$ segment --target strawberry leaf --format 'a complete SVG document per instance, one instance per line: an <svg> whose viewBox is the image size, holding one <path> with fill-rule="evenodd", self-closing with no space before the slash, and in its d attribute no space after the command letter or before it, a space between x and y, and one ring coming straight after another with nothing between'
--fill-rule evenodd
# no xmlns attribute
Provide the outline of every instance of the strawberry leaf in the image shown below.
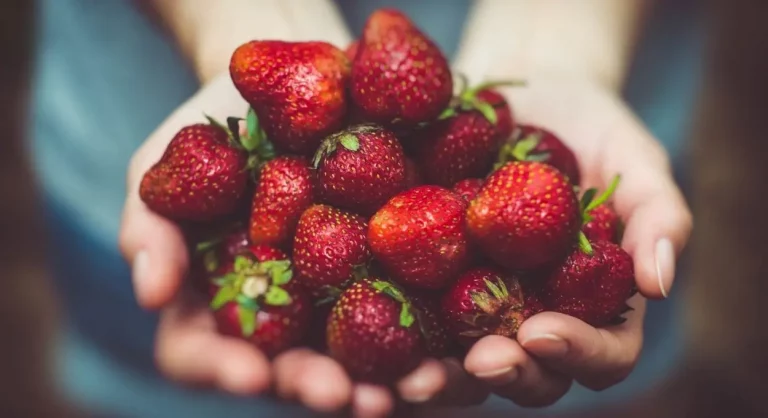
<svg viewBox="0 0 768 418"><path fill-rule="evenodd" d="M442 120L450 118L455 116L457 112L455 108L453 107L448 107L438 116L437 120Z"/></svg>
<svg viewBox="0 0 768 418"><path fill-rule="evenodd" d="M355 136L351 134L344 134L339 139L339 143L346 149L350 151L355 152L359 150L360 146L359 139Z"/></svg>
<svg viewBox="0 0 768 418"><path fill-rule="evenodd" d="M270 286L270 287L265 295L264 300L268 305L277 306L283 306L288 305L293 301L288 293L288 292L278 286Z"/></svg>
<svg viewBox="0 0 768 418"><path fill-rule="evenodd" d="M488 293L484 292L474 292L470 295L472 300L483 312L490 313L493 309L491 301L491 297Z"/></svg>
<svg viewBox="0 0 768 418"><path fill-rule="evenodd" d="M242 272L252 267L253 265L252 261L246 256L238 256L235 258L234 265L234 271L237 272Z"/></svg>
<svg viewBox="0 0 768 418"><path fill-rule="evenodd" d="M542 136L541 132L535 132L519 140L515 143L511 153L513 158L517 161L530 161L531 154L541 142Z"/></svg>
<svg viewBox="0 0 768 418"><path fill-rule="evenodd" d="M229 128L228 128L220 122L211 116L204 114L204 117L208 120L209 124L214 126L220 129L226 133L231 140L233 137L232 133Z"/></svg>
<svg viewBox="0 0 768 418"><path fill-rule="evenodd" d="M484 279L484 283L491 293L496 299L504 299L504 292L495 284L489 280L488 279Z"/></svg>
<svg viewBox="0 0 768 418"><path fill-rule="evenodd" d="M238 294L235 300L238 304L238 305L246 307L253 310L258 310L259 306L257 302L253 299L246 296L242 294Z"/></svg>
<svg viewBox="0 0 768 418"><path fill-rule="evenodd" d="M273 284L280 286L280 285L284 285L288 283L292 280L293 276L293 272L290 268L289 269L274 273L271 275Z"/></svg>
<svg viewBox="0 0 768 418"><path fill-rule="evenodd" d="M590 256L593 254L593 249L588 239L585 234L581 231L580 230L578 237L578 244L581 251Z"/></svg>
<svg viewBox="0 0 768 418"><path fill-rule="evenodd" d="M251 337L256 329L256 310L254 310L242 305L238 305L238 316L240 323L242 334L245 337Z"/></svg>
<svg viewBox="0 0 768 418"><path fill-rule="evenodd" d="M391 297L397 301L402 303L406 303L405 298L401 291L392 284L386 281L377 281L373 282L373 288L378 291L386 294Z"/></svg>
<svg viewBox="0 0 768 418"><path fill-rule="evenodd" d="M593 200L597 192L597 189L593 188L589 188L591 189L586 190L583 195L581 201L581 207L582 213L586 213L589 206Z"/></svg>
<svg viewBox="0 0 768 418"><path fill-rule="evenodd" d="M203 263L205 267L206 272L211 273L217 270L219 266L219 262L218 257L215 251L207 251L203 256Z"/></svg>
<svg viewBox="0 0 768 418"><path fill-rule="evenodd" d="M402 303L399 321L400 325L406 328L410 327L414 322L415 318L411 311L409 303Z"/></svg>
<svg viewBox="0 0 768 418"><path fill-rule="evenodd" d="M606 190L600 195L595 198L585 207L585 211L588 212L594 209L598 206L606 202L616 190L620 181L620 175L616 175L611 182Z"/></svg>
<svg viewBox="0 0 768 418"><path fill-rule="evenodd" d="M217 310L229 302L233 301L237 296L239 292L235 286L231 285L227 285L220 288L219 289L216 294L213 298L210 303L210 309Z"/></svg>
<svg viewBox="0 0 768 418"><path fill-rule="evenodd" d="M474 108L480 112L491 124L496 125L498 121L498 116L494 107L490 104L486 102L475 101Z"/></svg>

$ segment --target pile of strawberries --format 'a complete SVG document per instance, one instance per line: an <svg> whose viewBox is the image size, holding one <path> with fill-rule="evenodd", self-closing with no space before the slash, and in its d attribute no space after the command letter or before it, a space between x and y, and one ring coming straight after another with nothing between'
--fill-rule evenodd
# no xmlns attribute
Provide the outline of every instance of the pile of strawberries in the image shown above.
<svg viewBox="0 0 768 418"><path fill-rule="evenodd" d="M607 201L618 181L602 193L578 190L580 175L574 154L552 133L542 128L517 124L507 100L494 88L513 83L493 82L473 87L455 80L441 50L402 13L387 8L371 14L360 40L343 51L325 42L251 41L239 47L231 56L230 73L235 86L251 107L245 118L229 117L224 124L214 120L182 128L170 142L162 158L144 175L139 195L150 209L180 224L188 235L192 257L190 281L208 297L221 333L248 340L270 356L302 344L328 353L360 381L389 383L409 372L425 357L458 356L477 339L490 333L514 338L523 320L545 310L568 314L599 327L622 321L627 299L635 293L632 258L618 246L620 222Z"/></svg>

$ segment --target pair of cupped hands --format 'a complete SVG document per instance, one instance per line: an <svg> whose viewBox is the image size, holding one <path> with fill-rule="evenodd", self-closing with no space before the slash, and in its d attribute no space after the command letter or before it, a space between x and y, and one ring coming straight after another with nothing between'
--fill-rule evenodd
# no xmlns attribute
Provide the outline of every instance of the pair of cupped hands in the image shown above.
<svg viewBox="0 0 768 418"><path fill-rule="evenodd" d="M141 307L161 310L155 352L158 368L169 378L186 384L212 386L231 393L252 396L268 392L318 411L331 411L350 407L355 416L385 416L399 403L447 406L464 406L482 403L492 392L522 406L549 406L567 393L574 381L597 391L621 382L632 371L641 350L646 299L667 298L673 284L676 258L687 242L692 226L691 214L672 177L670 163L664 149L613 91L595 84L568 81L530 79L526 87L504 90L519 121L548 128L557 134L577 153L584 187L604 187L618 173L623 179L613 198L614 207L626 225L622 245L633 257L639 292L629 303L632 308L623 324L598 330L575 318L547 311L528 319L520 329L517 340L494 336L484 337L471 348L463 362L456 359L428 359L391 388L353 382L339 363L327 356L304 348L290 350L271 360L245 341L219 335L205 301L189 289L185 279L189 261L182 232L174 223L148 210L138 196L138 186L144 172L160 158L168 142L182 126L203 121L203 113L222 119L228 116L245 114L247 108L225 73L205 86L165 120L132 157L127 179L128 191L120 237L121 250L132 265L135 292Z"/></svg>

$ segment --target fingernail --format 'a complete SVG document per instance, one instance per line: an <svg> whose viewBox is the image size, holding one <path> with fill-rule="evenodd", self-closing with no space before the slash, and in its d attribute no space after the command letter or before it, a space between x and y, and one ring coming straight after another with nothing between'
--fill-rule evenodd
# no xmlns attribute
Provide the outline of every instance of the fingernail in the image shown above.
<svg viewBox="0 0 768 418"><path fill-rule="evenodd" d="M564 356L568 351L568 343L562 338L553 334L545 334L533 337L523 342L522 345L526 350L530 351L539 356L552 358Z"/></svg>
<svg viewBox="0 0 768 418"><path fill-rule="evenodd" d="M518 370L516 366L511 366L503 368L485 372L481 372L475 373L475 377L485 380L489 380L496 384L502 384L502 385L511 383L517 379L519 375Z"/></svg>
<svg viewBox="0 0 768 418"><path fill-rule="evenodd" d="M144 282L148 280L149 272L149 258L148 254L145 250L141 250L134 258L132 266L132 273L135 291L138 297L139 289L145 288Z"/></svg>
<svg viewBox="0 0 768 418"><path fill-rule="evenodd" d="M667 298L671 289L674 276L675 262L674 248L670 240L666 238L662 238L656 243L655 254L655 258L656 270L660 291L663 297Z"/></svg>

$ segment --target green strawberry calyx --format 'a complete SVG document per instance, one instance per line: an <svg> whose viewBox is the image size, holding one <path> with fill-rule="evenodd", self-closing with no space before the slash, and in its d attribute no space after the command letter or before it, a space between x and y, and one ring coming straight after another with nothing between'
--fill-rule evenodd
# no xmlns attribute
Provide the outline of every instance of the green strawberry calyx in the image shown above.
<svg viewBox="0 0 768 418"><path fill-rule="evenodd" d="M545 162L549 160L551 154L547 151L538 151L537 149L543 137L543 132L536 130L523 138L518 128L506 143L499 150L497 161L494 166L494 171L509 162L520 161L530 161Z"/></svg>
<svg viewBox="0 0 768 418"><path fill-rule="evenodd" d="M401 289L389 281L377 280L372 283L373 288L379 292L384 293L398 302L401 303L401 308L399 320L400 325L406 328L410 327L416 320L413 307L410 301L405 296Z"/></svg>
<svg viewBox="0 0 768 418"><path fill-rule="evenodd" d="M213 279L213 283L220 287L210 303L210 308L215 311L232 302L237 303L238 315L243 336L250 337L257 329L256 315L262 306L285 306L292 303L292 299L283 286L290 282L293 276L290 260L274 260L259 262L246 255L239 255L234 260L233 271L220 277Z"/></svg>
<svg viewBox="0 0 768 418"><path fill-rule="evenodd" d="M462 112L473 111L480 112L491 124L496 125L498 121L498 117L495 108L506 105L505 100L498 103L490 103L478 97L478 93L484 90L510 86L525 86L527 82L520 80L507 80L489 81L470 87L465 76L462 74L457 75L460 80L457 84L460 86L459 91L454 97L447 108L438 116L438 120L448 119L457 115Z"/></svg>
<svg viewBox="0 0 768 418"><path fill-rule="evenodd" d="M513 285L511 292L504 280L498 276L495 281L484 278L485 291L475 291L470 294L472 300L480 312L464 315L462 320L471 327L460 334L466 337L475 338L490 334L502 335L509 337L515 334L523 320L523 294L522 289L517 280L510 281Z"/></svg>
<svg viewBox="0 0 768 418"><path fill-rule="evenodd" d="M378 125L370 124L359 124L350 127L342 131L333 134L325 138L314 155L312 161L312 165L316 170L324 158L326 158L336 152L340 145L344 149L350 152L358 152L360 148L360 140L358 135L365 133L372 132L381 129Z"/></svg>
<svg viewBox="0 0 768 418"><path fill-rule="evenodd" d="M597 195L598 190L594 188L587 189L584 193L580 202L581 224L583 226L592 220L591 212L596 208L608 201L618 187L621 176L615 175L608 187L599 195ZM593 250L591 244L581 228L580 229L578 239L578 244L581 251L588 255L593 255Z"/></svg>
<svg viewBox="0 0 768 418"><path fill-rule="evenodd" d="M314 306L322 306L335 301L339 298L342 292L353 283L361 280L369 276L368 265L365 263L353 266L351 276L338 286L324 285L318 291L318 298Z"/></svg>
<svg viewBox="0 0 768 418"><path fill-rule="evenodd" d="M276 157L276 155L273 145L267 138L265 131L260 126L258 117L253 108L249 108L245 118L246 126L246 131L242 136L240 133L240 123L244 119L237 117L228 117L226 125L206 114L203 114L210 124L219 128L226 132L231 146L237 149L245 151L248 155L247 163L244 169L255 173L262 164Z"/></svg>

